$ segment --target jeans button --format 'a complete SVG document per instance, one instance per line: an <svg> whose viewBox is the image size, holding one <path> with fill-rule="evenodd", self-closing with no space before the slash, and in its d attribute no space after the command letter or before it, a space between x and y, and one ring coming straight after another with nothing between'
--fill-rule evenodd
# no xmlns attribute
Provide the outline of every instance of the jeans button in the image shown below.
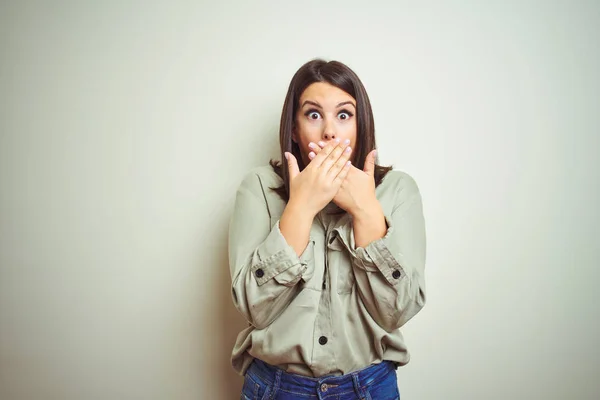
<svg viewBox="0 0 600 400"><path fill-rule="evenodd" d="M328 385L324 383L323 383L320 388L322 392L326 392L328 389Z"/></svg>

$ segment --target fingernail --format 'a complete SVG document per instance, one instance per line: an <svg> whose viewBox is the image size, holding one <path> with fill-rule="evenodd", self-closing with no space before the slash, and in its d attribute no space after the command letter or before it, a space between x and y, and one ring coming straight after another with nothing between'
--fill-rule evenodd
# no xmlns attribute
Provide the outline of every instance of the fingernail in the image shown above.
<svg viewBox="0 0 600 400"><path fill-rule="evenodd" d="M308 158L312 158L311 159L315 157L316 155L314 152L310 152L308 156L310 157Z"/></svg>
<svg viewBox="0 0 600 400"><path fill-rule="evenodd" d="M319 141L318 144L320 147L325 147L326 145L323 141Z"/></svg>
<svg viewBox="0 0 600 400"><path fill-rule="evenodd" d="M377 155L377 150L374 150L373 155L375 158Z"/></svg>
<svg viewBox="0 0 600 400"><path fill-rule="evenodd" d="M287 160L289 160L289 153L287 152L285 152L284 155Z"/></svg>
<svg viewBox="0 0 600 400"><path fill-rule="evenodd" d="M308 145L309 148L314 149L316 148L316 145L312 142L311 141Z"/></svg>
<svg viewBox="0 0 600 400"><path fill-rule="evenodd" d="M350 144L350 140L348 139L347 138L344 142L345 146L346 145Z"/></svg>
<svg viewBox="0 0 600 400"><path fill-rule="evenodd" d="M335 139L336 143L340 144L338 143L340 143L340 139L338 138Z"/></svg>
<svg viewBox="0 0 600 400"><path fill-rule="evenodd" d="M350 153L352 149L350 148L352 147L347 147L345 150L346 153Z"/></svg>

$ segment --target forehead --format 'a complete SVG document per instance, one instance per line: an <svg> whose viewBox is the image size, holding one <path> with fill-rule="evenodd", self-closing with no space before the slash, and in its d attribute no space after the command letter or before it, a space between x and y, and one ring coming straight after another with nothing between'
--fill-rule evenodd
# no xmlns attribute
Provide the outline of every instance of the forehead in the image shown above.
<svg viewBox="0 0 600 400"><path fill-rule="evenodd" d="M308 86L300 96L300 105L302 105L304 101L309 100L317 102L324 107L330 106L334 107L341 102L346 101L356 101L351 95L339 88L328 83L322 82L317 82Z"/></svg>

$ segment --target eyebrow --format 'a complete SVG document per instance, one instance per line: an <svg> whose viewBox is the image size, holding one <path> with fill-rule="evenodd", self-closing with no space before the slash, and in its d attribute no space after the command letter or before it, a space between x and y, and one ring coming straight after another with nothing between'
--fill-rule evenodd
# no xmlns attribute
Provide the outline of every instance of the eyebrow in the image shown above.
<svg viewBox="0 0 600 400"><path fill-rule="evenodd" d="M307 100L302 104L302 108L303 107L308 104L315 106L322 109L322 107L319 103L309 100ZM351 101L346 101L338 104L337 104L336 108L338 108L344 105L349 104L356 108L355 104Z"/></svg>

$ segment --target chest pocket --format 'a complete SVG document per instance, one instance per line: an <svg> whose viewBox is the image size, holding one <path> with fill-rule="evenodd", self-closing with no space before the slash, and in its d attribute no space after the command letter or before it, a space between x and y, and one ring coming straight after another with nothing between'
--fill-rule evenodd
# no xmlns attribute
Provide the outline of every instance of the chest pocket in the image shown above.
<svg viewBox="0 0 600 400"><path fill-rule="evenodd" d="M338 231L333 231L329 237L327 246L328 248L328 265L331 277L336 279L337 294L347 294L352 293L355 283L355 279L350 255L344 244L338 235Z"/></svg>

